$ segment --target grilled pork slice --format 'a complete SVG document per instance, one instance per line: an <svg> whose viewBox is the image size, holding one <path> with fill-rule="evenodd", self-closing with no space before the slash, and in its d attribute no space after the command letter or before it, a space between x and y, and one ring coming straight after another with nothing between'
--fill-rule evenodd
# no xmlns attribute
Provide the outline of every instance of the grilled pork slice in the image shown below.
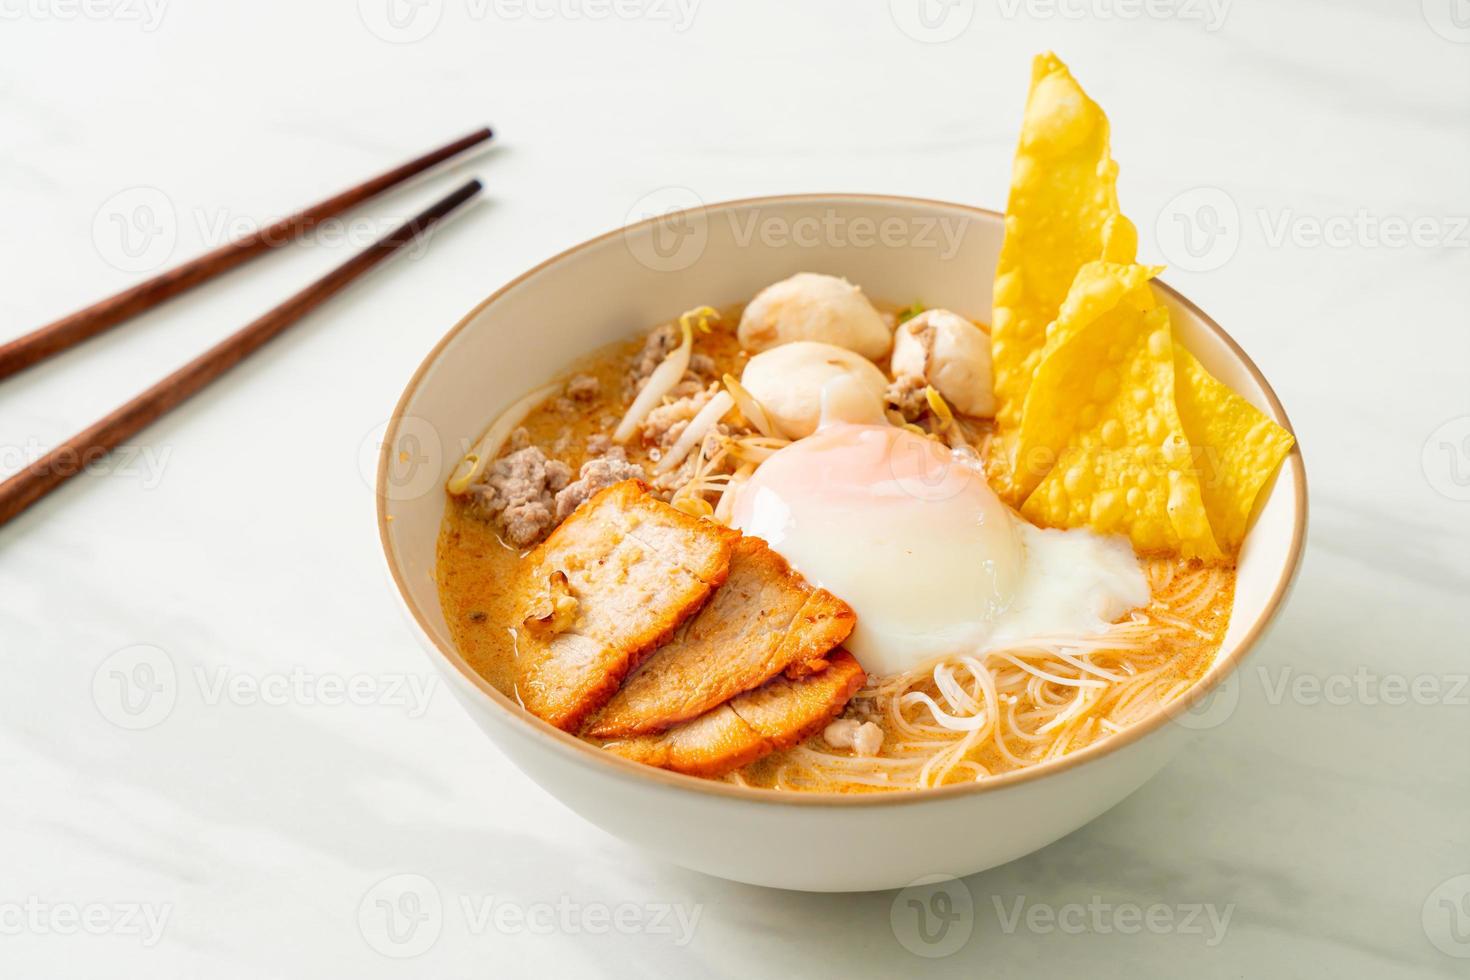
<svg viewBox="0 0 1470 980"><path fill-rule="evenodd" d="M794 677L826 668L825 654L846 639L855 625L855 614L846 603L824 590L814 589L760 538L744 537L734 547L728 579L695 617L681 627L668 644L658 649L634 672L590 725L589 734L608 739L658 731L698 716L740 693L756 688L783 670Z"/></svg>
<svg viewBox="0 0 1470 980"><path fill-rule="evenodd" d="M585 502L522 562L513 586L517 613L517 693L528 710L559 728L573 732L609 698L640 659L665 642L727 578L736 531L682 513L650 496L645 485L627 480L604 489Z"/></svg>
<svg viewBox="0 0 1470 980"><path fill-rule="evenodd" d="M700 716L662 732L607 743L604 748L635 761L695 776L718 777L778 750L791 747L826 726L864 683L866 673L848 651L840 649L831 652L827 669L794 680L782 674L756 689L746 692Z"/></svg>

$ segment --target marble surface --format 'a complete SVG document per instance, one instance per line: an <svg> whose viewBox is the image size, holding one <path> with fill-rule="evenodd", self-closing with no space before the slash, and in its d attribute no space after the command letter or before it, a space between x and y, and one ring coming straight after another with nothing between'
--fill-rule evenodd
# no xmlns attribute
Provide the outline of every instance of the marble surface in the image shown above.
<svg viewBox="0 0 1470 980"><path fill-rule="evenodd" d="M501 145L451 172L484 175L487 195L416 254L380 270L107 463L0 531L0 974L17 977L625 976L693 972L713 976L1466 976L1470 962L1470 396L1470 10L1462 0L825 0L795 4L764 0L345 0L330 4L161 0L0 0L0 340L488 120ZM1031 55L1053 47L1111 113L1123 201L1167 279L1219 318L1272 378L1305 448L1314 506L1308 554L1292 604L1242 673L1238 709L1144 789L1084 830L1024 860L963 881L953 904L898 894L819 896L751 889L653 863L571 814L517 772L437 685L392 601L378 553L368 467L380 427L418 359L464 311L518 271L675 193L707 200L808 189L890 192L1001 206ZM329 240L290 247L0 387L0 472L7 473L278 300L454 183L449 172L357 211Z"/></svg>

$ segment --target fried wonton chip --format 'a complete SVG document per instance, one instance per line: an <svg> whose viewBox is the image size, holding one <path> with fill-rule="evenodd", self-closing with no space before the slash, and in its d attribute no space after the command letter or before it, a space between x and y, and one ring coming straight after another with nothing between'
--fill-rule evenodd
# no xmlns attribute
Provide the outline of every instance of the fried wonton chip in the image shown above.
<svg viewBox="0 0 1470 980"><path fill-rule="evenodd" d="M1153 270L1101 262L1081 272L1058 320L1058 342L1049 348L1027 400L1026 418L1035 418L1029 435L1060 455L1023 504L1021 513L1037 524L1060 527L1089 527L1099 532L1127 534L1139 553L1171 553L1213 561L1221 557L1207 516L1189 442L1175 404L1174 348L1167 309L1157 303L1147 282Z"/></svg>
<svg viewBox="0 0 1470 980"><path fill-rule="evenodd" d="M1024 500L1051 470L1076 429L1085 426L1079 415L1098 398L1115 394L1119 383L1117 366L1109 360L1136 325L1138 315L1154 307L1154 299L1146 284L1161 268L1100 262L1086 263L1078 273L1055 321L1049 326L1047 343L1028 392L1018 434L1012 441L1008 468L1016 499ZM1050 354L1069 345L1073 348L1064 356L1054 357ZM1078 346L1070 343L1085 331L1088 335Z"/></svg>
<svg viewBox="0 0 1470 980"><path fill-rule="evenodd" d="M1025 398L1045 346L1047 326L1055 319L1079 269L1088 262L1101 259L1130 264L1136 256L1137 231L1120 212L1116 192L1117 166L1110 154L1108 120L1099 106L1088 98L1062 62L1050 53L1038 56L1033 63L1032 80L1014 164L1005 222L1005 234L994 283L992 341L998 426L1004 434L1019 425Z"/></svg>
<svg viewBox="0 0 1470 980"><path fill-rule="evenodd" d="M1174 354L1177 409L1184 431L1194 451L1203 501L1219 545L1232 554L1243 540L1256 498L1294 443L1294 437L1226 385L1211 376L1191 353L1175 343Z"/></svg>

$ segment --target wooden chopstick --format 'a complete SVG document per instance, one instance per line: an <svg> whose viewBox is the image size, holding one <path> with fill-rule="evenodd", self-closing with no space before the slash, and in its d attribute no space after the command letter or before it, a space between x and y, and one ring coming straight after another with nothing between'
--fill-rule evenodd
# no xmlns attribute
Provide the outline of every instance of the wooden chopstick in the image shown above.
<svg viewBox="0 0 1470 980"><path fill-rule="evenodd" d="M360 276L407 244L481 190L480 181L472 180L259 318L0 484L0 525L5 524L36 501L202 389Z"/></svg>
<svg viewBox="0 0 1470 980"><path fill-rule="evenodd" d="M80 343L128 319L224 273L275 246L287 244L313 229L317 225L493 137L490 129L485 127L347 190L163 272L143 282L0 346L0 380Z"/></svg>

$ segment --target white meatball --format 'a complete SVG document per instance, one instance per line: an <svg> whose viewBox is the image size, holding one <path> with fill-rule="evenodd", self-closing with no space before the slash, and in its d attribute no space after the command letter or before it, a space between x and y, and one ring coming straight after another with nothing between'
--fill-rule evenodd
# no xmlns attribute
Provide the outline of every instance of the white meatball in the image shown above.
<svg viewBox="0 0 1470 980"><path fill-rule="evenodd" d="M870 386L850 373L843 373L827 380L822 386L819 397L820 408L817 429L836 423L847 423L869 425L888 425L883 398L875 393Z"/></svg>
<svg viewBox="0 0 1470 980"><path fill-rule="evenodd" d="M796 341L816 341L842 347L874 360L883 357L889 350L893 336L889 324L858 287L838 277L809 273L800 273L765 288L745 308L738 330L739 342L745 349L758 352Z"/></svg>
<svg viewBox="0 0 1470 980"><path fill-rule="evenodd" d="M820 418L821 396L824 386L835 378L846 377L854 380L881 402L888 383L882 372L870 361L849 350L824 343L798 341L779 346L751 357L743 372L740 382L764 408L781 434L792 439L804 438L816 430Z"/></svg>
<svg viewBox="0 0 1470 980"><path fill-rule="evenodd" d="M880 753L884 739L884 734L882 728L874 722L864 722L853 734L853 749L856 755L862 757L869 757L876 756Z"/></svg>
<svg viewBox="0 0 1470 980"><path fill-rule="evenodd" d="M833 748L851 748L857 756L866 757L879 755L884 739L884 734L880 726L872 722L860 722L854 719L839 719L832 722L824 729L823 738Z"/></svg>
<svg viewBox="0 0 1470 980"><path fill-rule="evenodd" d="M833 748L852 748L854 736L862 723L854 719L837 719L828 724L824 730L823 735L824 740Z"/></svg>
<svg viewBox="0 0 1470 980"><path fill-rule="evenodd" d="M897 331L891 365L893 377L914 376L926 379L955 410L970 416L993 417L996 408L989 336L971 321L947 310L929 310L903 323Z"/></svg>

